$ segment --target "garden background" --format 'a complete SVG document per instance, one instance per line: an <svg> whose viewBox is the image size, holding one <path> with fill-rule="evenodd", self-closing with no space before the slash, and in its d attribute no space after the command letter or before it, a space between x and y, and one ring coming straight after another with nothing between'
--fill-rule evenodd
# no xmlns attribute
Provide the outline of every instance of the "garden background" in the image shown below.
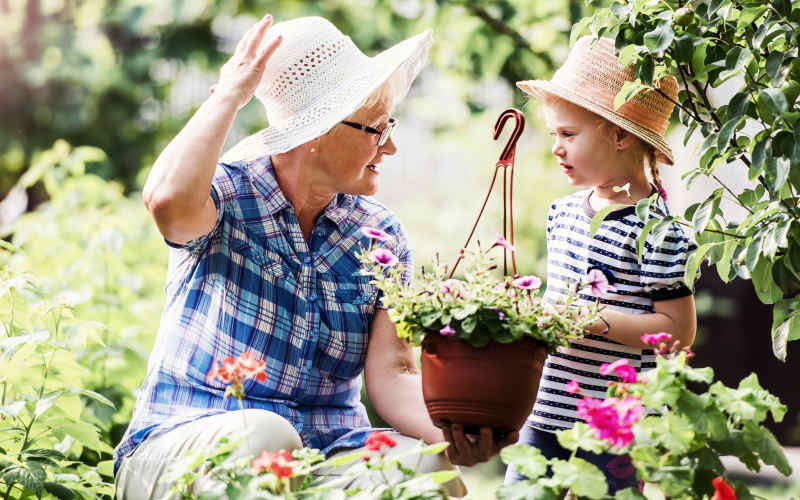
<svg viewBox="0 0 800 500"><path fill-rule="evenodd" d="M31 439L54 438L59 454L76 454L85 465L63 481L78 490L110 492L109 453L128 424L135 390L142 381L162 306L167 250L143 206L140 191L151 162L204 99L240 35L267 11L279 21L304 15L321 15L332 21L370 55L426 28L434 28L435 41L427 67L398 111L397 156L385 159L378 198L396 211L407 228L418 266L428 264L437 252L443 261L453 261L477 212L501 147L490 138L496 115L511 104L525 111L528 122L518 146L515 201L517 258L520 273L544 276L544 220L551 200L572 190L555 165L539 110L513 86L518 79L548 78L568 53L571 26L611 2L427 0L330 0L318 2L229 0L0 0L0 227L6 243L11 243L2 255L2 292L0 429L27 404L6 399L6 388L20 382L48 389L34 402L42 434ZM785 363L776 359L771 346L772 307L758 301L751 282L739 279L724 284L713 269L704 268L696 292L699 322L695 366L712 366L720 379L732 386L751 371L790 408L783 423L769 425L784 446L800 446L800 391L796 390L800 348L790 342ZM668 140L677 153L677 166L661 168L674 213L702 200L718 186L701 179L688 191L680 174L696 167L701 136L685 145L677 115ZM467 472L474 498L487 498L500 479L502 465L496 460ZM262 107L255 100L240 113L227 145L267 125ZM499 197L495 196L477 238L490 242L500 227ZM732 163L716 171L731 187L748 185L747 170ZM776 499L800 494L796 472L792 484L763 486ZM712 90L711 98L723 103L733 94L737 79ZM28 330L23 342L16 334L41 320L54 328ZM0 435L0 454L8 436Z"/></svg>

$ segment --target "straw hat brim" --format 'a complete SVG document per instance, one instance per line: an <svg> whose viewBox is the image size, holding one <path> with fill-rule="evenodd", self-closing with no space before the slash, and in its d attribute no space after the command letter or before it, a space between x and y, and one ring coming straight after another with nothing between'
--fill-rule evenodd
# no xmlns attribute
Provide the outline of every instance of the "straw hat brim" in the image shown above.
<svg viewBox="0 0 800 500"><path fill-rule="evenodd" d="M545 93L559 97L590 111L604 118L630 132L656 148L657 154L657 160L668 165L674 165L674 158L672 150L662 136L645 128L613 110L596 103L561 85L547 80L529 80L516 82L517 87L531 96L541 99L545 97Z"/></svg>
<svg viewBox="0 0 800 500"><path fill-rule="evenodd" d="M397 98L398 102L403 98L423 66L427 52L432 43L432 30L427 31L405 40L369 59L370 63L357 70L354 75L341 83L319 98L303 112L292 117L280 126L269 126L242 140L224 154L221 161L228 162L259 159L271 155L283 153L323 135L362 106L375 91L397 72L404 72L406 76ZM320 117L309 120L309 116Z"/></svg>

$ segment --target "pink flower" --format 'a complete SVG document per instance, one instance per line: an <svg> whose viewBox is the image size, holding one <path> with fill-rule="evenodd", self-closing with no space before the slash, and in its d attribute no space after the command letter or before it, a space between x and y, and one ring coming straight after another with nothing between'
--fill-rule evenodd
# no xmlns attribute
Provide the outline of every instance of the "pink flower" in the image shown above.
<svg viewBox="0 0 800 500"><path fill-rule="evenodd" d="M398 263L398 259L391 251L381 248L373 250L369 253L369 257L375 262L385 267L392 267Z"/></svg>
<svg viewBox="0 0 800 500"><path fill-rule="evenodd" d="M505 237L497 233L497 237L494 243L490 248L490 249L498 246L502 247L507 250L514 252L515 250L514 246L509 243L505 238Z"/></svg>
<svg viewBox="0 0 800 500"><path fill-rule="evenodd" d="M577 394L581 391L579 383L575 380L571 380L567 385L566 388L567 392L571 393L572 394Z"/></svg>
<svg viewBox="0 0 800 500"><path fill-rule="evenodd" d="M625 383L637 383L637 377L635 368L629 365L627 359L620 359L610 364L604 362L599 369L599 373L602 375L608 375L613 371Z"/></svg>
<svg viewBox="0 0 800 500"><path fill-rule="evenodd" d="M363 227L360 229L362 234L373 240L384 242L392 240L392 236L385 232L381 230L369 227Z"/></svg>
<svg viewBox="0 0 800 500"><path fill-rule="evenodd" d="M542 282L539 278L535 276L530 275L528 276L522 276L512 281L513 285L519 288L529 290L533 290L537 289L541 286Z"/></svg>
<svg viewBox="0 0 800 500"><path fill-rule="evenodd" d="M641 341L650 345L657 345L663 342L667 342L671 339L671 335L664 332L653 334L648 334L642 335L640 339Z"/></svg>
<svg viewBox="0 0 800 500"><path fill-rule="evenodd" d="M457 332L450 326L449 322L446 326L439 331L440 334L447 337L452 337Z"/></svg>
<svg viewBox="0 0 800 500"><path fill-rule="evenodd" d="M605 295L610 291L616 291L615 287L608 283L608 279L602 270L595 268L590 270L587 274L588 285L590 286L592 295L599 296Z"/></svg>
<svg viewBox="0 0 800 500"><path fill-rule="evenodd" d="M460 295L460 284L459 280L455 279L448 279L441 283L440 292L445 295L452 294L456 296Z"/></svg>
<svg viewBox="0 0 800 500"><path fill-rule="evenodd" d="M621 400L617 398L607 398L603 400L587 397L577 403L577 413L594 431L594 436L598 439L602 439L613 446L620 447L628 446L633 440L632 427L644 413L644 409L637 398L627 397Z"/></svg>

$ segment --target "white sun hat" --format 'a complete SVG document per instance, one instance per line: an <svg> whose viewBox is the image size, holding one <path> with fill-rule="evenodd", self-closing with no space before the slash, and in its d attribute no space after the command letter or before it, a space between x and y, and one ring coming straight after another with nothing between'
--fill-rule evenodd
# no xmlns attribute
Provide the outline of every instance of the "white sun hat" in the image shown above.
<svg viewBox="0 0 800 500"><path fill-rule="evenodd" d="M322 135L361 107L372 94L391 77L397 78L398 86L395 102L400 102L423 66L427 52L432 42L432 32L428 30L397 44L373 57L369 57L362 53L349 37L340 32L332 23L321 17L303 17L275 24L267 33L266 43L278 36L283 35L282 43L267 62L266 71L255 94L264 106L270 126L242 140L222 156L222 161L252 160L288 151Z"/></svg>

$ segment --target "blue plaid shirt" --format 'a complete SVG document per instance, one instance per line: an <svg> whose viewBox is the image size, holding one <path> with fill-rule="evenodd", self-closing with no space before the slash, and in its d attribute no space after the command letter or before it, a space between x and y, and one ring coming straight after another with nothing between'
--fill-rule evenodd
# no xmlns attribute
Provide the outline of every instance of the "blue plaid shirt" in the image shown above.
<svg viewBox="0 0 800 500"><path fill-rule="evenodd" d="M278 187L269 157L254 161L219 163L211 189L219 218L211 233L183 245L167 244L171 246L166 289L167 300L160 327L130 424L115 452L115 467L149 435L164 432L195 419L238 408L234 398L223 399L225 388L219 381L207 382L205 377L215 360L251 351L266 362L267 381L259 382L254 379L246 381L244 407L268 410L282 416L294 425L305 445L326 450L362 446L370 424L360 398L362 373L367 350L369 329L380 297L369 277L361 275L357 253L370 242L359 230L364 226L379 228L395 237L388 246L410 271L412 259L400 221L386 208L369 197L339 194L330 202L316 222L309 243L304 239L293 208Z"/></svg>

